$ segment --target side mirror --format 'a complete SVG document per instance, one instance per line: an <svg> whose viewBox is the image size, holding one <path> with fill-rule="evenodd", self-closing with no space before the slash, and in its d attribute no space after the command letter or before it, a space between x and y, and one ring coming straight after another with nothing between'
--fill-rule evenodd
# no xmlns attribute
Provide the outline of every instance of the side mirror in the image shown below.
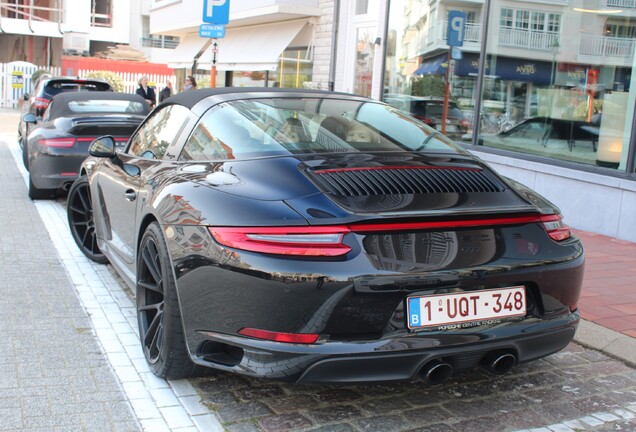
<svg viewBox="0 0 636 432"><path fill-rule="evenodd" d="M37 123L37 117L32 113L27 113L23 116L23 120L25 123L29 123L33 124Z"/></svg>
<svg viewBox="0 0 636 432"><path fill-rule="evenodd" d="M91 156L103 158L111 158L115 156L116 143L112 136L107 135L98 138L92 142L89 148L89 152Z"/></svg>

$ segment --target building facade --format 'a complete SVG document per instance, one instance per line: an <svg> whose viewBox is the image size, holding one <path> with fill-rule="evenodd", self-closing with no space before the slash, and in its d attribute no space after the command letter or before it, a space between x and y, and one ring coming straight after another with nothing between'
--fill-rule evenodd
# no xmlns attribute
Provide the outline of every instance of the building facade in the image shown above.
<svg viewBox="0 0 636 432"><path fill-rule="evenodd" d="M0 62L5 63L17 61L23 61L43 66L60 67L62 55L88 55L100 50L109 45L131 43L131 30L137 27L133 6L140 0L41 0L37 1L25 0L0 0Z"/></svg>

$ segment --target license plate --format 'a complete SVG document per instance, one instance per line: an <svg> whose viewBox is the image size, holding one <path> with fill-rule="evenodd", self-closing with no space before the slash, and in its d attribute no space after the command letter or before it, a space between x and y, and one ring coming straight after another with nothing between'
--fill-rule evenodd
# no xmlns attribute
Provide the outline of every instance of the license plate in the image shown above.
<svg viewBox="0 0 636 432"><path fill-rule="evenodd" d="M459 293L411 297L407 299L408 327L412 329L441 326L519 316L524 316L526 312L526 295L524 286L517 286L508 288Z"/></svg>

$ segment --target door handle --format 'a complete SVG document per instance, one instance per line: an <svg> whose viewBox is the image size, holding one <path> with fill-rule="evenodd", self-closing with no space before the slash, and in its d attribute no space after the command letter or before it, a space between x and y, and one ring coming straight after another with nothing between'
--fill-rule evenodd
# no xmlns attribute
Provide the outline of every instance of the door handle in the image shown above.
<svg viewBox="0 0 636 432"><path fill-rule="evenodd" d="M133 190L129 190L124 193L124 195L125 199L131 202L135 201L137 196L136 192L132 191Z"/></svg>

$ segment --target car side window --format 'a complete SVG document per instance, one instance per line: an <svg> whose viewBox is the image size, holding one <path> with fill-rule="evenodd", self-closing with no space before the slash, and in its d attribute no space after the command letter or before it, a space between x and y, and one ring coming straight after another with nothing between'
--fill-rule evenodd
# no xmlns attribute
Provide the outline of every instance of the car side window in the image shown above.
<svg viewBox="0 0 636 432"><path fill-rule="evenodd" d="M190 111L185 107L178 105L169 105L152 113L151 115L140 128L131 139L127 152L134 155L144 158L153 159L163 159L167 148L172 144L182 130L188 118Z"/></svg>

